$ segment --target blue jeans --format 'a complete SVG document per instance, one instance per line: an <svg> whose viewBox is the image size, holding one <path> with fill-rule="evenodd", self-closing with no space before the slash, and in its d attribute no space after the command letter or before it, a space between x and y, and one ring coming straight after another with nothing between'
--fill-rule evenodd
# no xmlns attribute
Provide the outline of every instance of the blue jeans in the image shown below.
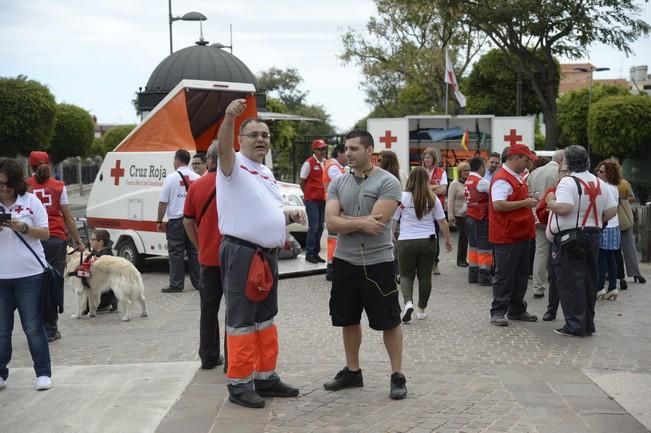
<svg viewBox="0 0 651 433"><path fill-rule="evenodd" d="M0 279L0 377L6 380L8 376L8 365L11 359L12 351L11 337L14 324L14 311L18 309L22 326L27 338L36 376L51 376L51 362L47 338L44 324L41 314L41 286L43 274L34 276L11 279Z"/></svg>
<svg viewBox="0 0 651 433"><path fill-rule="evenodd" d="M325 201L317 200L319 201L306 200L305 204L308 221L308 232L306 242L306 256L318 256L320 249L320 242L324 228L325 210Z"/></svg>

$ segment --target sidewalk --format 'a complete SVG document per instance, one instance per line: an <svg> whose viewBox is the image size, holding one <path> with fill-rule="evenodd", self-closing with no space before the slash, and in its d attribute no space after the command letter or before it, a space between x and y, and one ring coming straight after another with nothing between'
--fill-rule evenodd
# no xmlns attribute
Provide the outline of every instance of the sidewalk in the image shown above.
<svg viewBox="0 0 651 433"><path fill-rule="evenodd" d="M465 432L520 433L647 432L651 426L649 398L651 391L651 315L651 285L632 284L616 301L600 302L597 307L597 335L587 338L558 337L551 330L562 322L512 323L507 329L489 326L490 288L465 285L465 271L453 265L454 254L443 254L442 276L436 276L427 319L404 325L404 370L410 395L403 401L389 400L389 367L380 333L370 331L363 318L364 339L361 356L365 387L328 393L321 386L344 365L340 331L330 326L328 311L329 286L321 276L281 280L279 291L280 312L277 318L281 346L278 369L284 380L301 388L300 397L289 399L268 399L266 409L247 410L228 402L222 370L198 370L198 293L194 291L164 295L159 290L167 280L165 263L158 263L144 275L150 317L122 323L116 313L85 320L68 319L75 301L66 293L66 313L59 318L63 338L51 345L54 389L40 393L33 391L33 373L24 335L17 324L12 338L14 350L7 390L0 391L0 431L4 433L76 432L133 433L302 433ZM547 301L528 297L529 311L541 315ZM642 264L642 273L651 276L651 265Z"/></svg>

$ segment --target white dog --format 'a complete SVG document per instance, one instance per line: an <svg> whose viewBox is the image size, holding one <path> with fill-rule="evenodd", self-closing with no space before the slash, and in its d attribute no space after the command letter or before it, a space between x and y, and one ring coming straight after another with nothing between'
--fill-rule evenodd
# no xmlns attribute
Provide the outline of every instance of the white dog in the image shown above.
<svg viewBox="0 0 651 433"><path fill-rule="evenodd" d="M71 318L81 318L87 304L89 308L88 317L95 317L101 294L112 289L123 311L122 321L130 321L129 311L131 304L137 300L141 306L141 317L148 317L145 301L143 280L139 272L128 260L120 257L106 256L98 257L92 264L90 268L90 276L86 278L87 286L83 284L82 279L68 274L74 272L81 262L79 252L69 252L66 261L66 276L70 280L77 297L77 313L72 315Z"/></svg>

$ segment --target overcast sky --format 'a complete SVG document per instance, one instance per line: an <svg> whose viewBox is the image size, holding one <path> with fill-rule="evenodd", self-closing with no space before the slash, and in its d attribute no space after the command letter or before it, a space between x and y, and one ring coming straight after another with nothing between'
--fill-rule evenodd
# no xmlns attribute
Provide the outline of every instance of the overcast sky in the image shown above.
<svg viewBox="0 0 651 433"><path fill-rule="evenodd" d="M167 17L168 9L166 0L56 0L0 0L0 76L26 75L48 85L58 101L80 105L96 115L100 123L132 123L137 121L131 101L139 87L144 87L152 71L170 53ZM342 52L341 35L348 27L363 30L369 16L376 12L372 0L334 0L322 1L276 0L272 1L254 0L222 1L210 0L173 0L172 11L175 16L191 11L200 11L208 17L203 26L205 40L229 44L228 27L232 23L234 52L255 74L274 66L279 68L296 67L304 79L303 89L309 92L308 102L324 105L338 129L345 130L370 111L360 89L361 73L354 65L344 66L337 56ZM634 44L634 55L629 58L613 49L594 46L590 51L590 62L601 67L610 67L612 71L599 73L595 78L628 78L630 66L651 64L651 41L647 38ZM199 23L178 21L173 24L173 37L175 50L191 45L199 38ZM645 21L651 22L651 4L643 3Z"/></svg>

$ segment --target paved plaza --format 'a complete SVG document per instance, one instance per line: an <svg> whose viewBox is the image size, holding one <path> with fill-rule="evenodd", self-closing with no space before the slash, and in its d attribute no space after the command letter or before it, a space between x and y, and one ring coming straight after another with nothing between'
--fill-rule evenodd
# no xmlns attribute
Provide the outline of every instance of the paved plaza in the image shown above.
<svg viewBox="0 0 651 433"><path fill-rule="evenodd" d="M33 390L33 373L25 339L17 319L13 340L14 350L7 390L0 392L0 433L74 432L239 433L319 433L534 432L646 432L651 425L651 315L651 285L633 284L616 301L598 302L596 336L583 338L558 337L551 330L562 322L513 323L505 329L489 325L490 288L466 285L464 270L453 265L454 253L445 254L440 276L436 276L427 318L403 326L405 342L404 367L410 396L404 401L389 400L389 366L380 334L370 330L364 317L364 337L361 356L365 387L328 393L321 385L344 366L340 330L331 327L328 314L328 285L322 275L281 280L277 322L281 339L279 370L284 380L301 388L299 398L269 400L265 409L245 409L228 403L222 369L200 371L197 352L198 342L199 296L195 289L176 294L162 294L159 290L167 280L166 261L157 259L143 275L150 317L121 322L118 314L103 314L92 319L70 320L75 300L66 292L66 311L59 320L63 339L51 344L54 389L39 393ZM528 298L531 312L542 315L547 301ZM642 265L643 274L651 275L651 266Z"/></svg>

